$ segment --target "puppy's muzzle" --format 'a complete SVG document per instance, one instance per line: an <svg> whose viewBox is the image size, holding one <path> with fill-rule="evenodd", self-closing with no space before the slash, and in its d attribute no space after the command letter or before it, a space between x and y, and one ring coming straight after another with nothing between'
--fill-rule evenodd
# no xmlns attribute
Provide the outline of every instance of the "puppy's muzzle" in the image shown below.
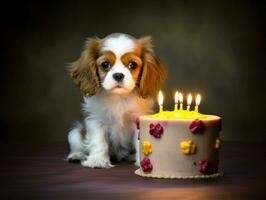
<svg viewBox="0 0 266 200"><path fill-rule="evenodd" d="M113 76L114 80L118 81L116 82L121 82L124 78L124 74L122 73L114 73Z"/></svg>

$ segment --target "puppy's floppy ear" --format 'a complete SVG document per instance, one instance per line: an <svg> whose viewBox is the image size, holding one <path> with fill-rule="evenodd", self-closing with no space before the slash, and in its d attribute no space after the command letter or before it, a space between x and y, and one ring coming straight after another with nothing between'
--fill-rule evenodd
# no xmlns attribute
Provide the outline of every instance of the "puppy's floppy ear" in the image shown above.
<svg viewBox="0 0 266 200"><path fill-rule="evenodd" d="M152 38L150 36L146 36L139 39L138 38L138 42L141 48L143 64L142 73L140 81L139 89L140 95L144 98L150 97L154 97L157 93L161 86L165 78L166 74L166 69L162 63L155 55L152 49L152 45L151 42Z"/></svg>
<svg viewBox="0 0 266 200"><path fill-rule="evenodd" d="M69 68L68 68L70 76L74 82L76 86L78 86L81 92L86 95L92 96L97 92L100 87L99 79L97 69L96 61L98 54L100 46L100 39L96 38L90 38L86 40L85 46L83 51L81 54L80 58L76 61L70 64Z"/></svg>

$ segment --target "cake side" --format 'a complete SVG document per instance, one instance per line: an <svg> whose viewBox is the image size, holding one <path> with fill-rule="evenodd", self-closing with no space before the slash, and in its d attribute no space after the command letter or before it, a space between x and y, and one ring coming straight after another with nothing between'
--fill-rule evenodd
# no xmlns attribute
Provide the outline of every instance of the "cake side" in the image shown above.
<svg viewBox="0 0 266 200"><path fill-rule="evenodd" d="M139 172L146 176L155 177L189 177L216 174L218 171L220 142L219 134L221 127L221 118L217 116L207 115L207 117L201 120L187 119L160 119L147 116L140 116L140 156L141 166Z"/></svg>

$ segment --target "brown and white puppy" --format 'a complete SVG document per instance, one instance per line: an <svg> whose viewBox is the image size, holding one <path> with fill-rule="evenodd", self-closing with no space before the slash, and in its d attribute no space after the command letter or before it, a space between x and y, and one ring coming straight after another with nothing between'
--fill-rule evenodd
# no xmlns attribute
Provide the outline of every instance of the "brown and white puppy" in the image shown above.
<svg viewBox="0 0 266 200"><path fill-rule="evenodd" d="M69 161L77 160L81 161L82 166L94 168L108 168L113 166L110 161L110 156L115 157L120 161L122 158L139 163L138 156L138 146L137 131L134 123L136 118L142 115L152 113L153 98L157 93L164 79L166 71L164 67L154 53L151 46L151 37L145 37L138 39L126 34L115 33L108 36L103 39L95 38L88 39L85 45L85 48L78 60L70 65L69 69L70 75L74 82L79 88L84 95L83 111L85 112L84 126L79 123L69 132L68 139L70 146L70 154L67 156Z"/></svg>

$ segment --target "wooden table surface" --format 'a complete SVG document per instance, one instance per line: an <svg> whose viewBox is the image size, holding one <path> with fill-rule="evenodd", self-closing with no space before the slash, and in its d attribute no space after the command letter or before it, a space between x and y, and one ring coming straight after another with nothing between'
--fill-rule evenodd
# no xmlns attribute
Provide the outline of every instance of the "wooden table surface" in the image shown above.
<svg viewBox="0 0 266 200"><path fill-rule="evenodd" d="M221 151L221 161L220 168L224 172L224 176L219 178L206 180L173 180L151 179L143 178L135 175L133 171L137 168L127 162L115 163L116 167L109 169L94 169L84 168L78 164L70 164L64 160L68 152L68 148L66 144L55 144L13 145L2 144L0 148L2 155L2 162L0 166L0 199L88 199L150 199L154 200L161 199L236 199L266 199L266 169L265 144L224 142Z"/></svg>

